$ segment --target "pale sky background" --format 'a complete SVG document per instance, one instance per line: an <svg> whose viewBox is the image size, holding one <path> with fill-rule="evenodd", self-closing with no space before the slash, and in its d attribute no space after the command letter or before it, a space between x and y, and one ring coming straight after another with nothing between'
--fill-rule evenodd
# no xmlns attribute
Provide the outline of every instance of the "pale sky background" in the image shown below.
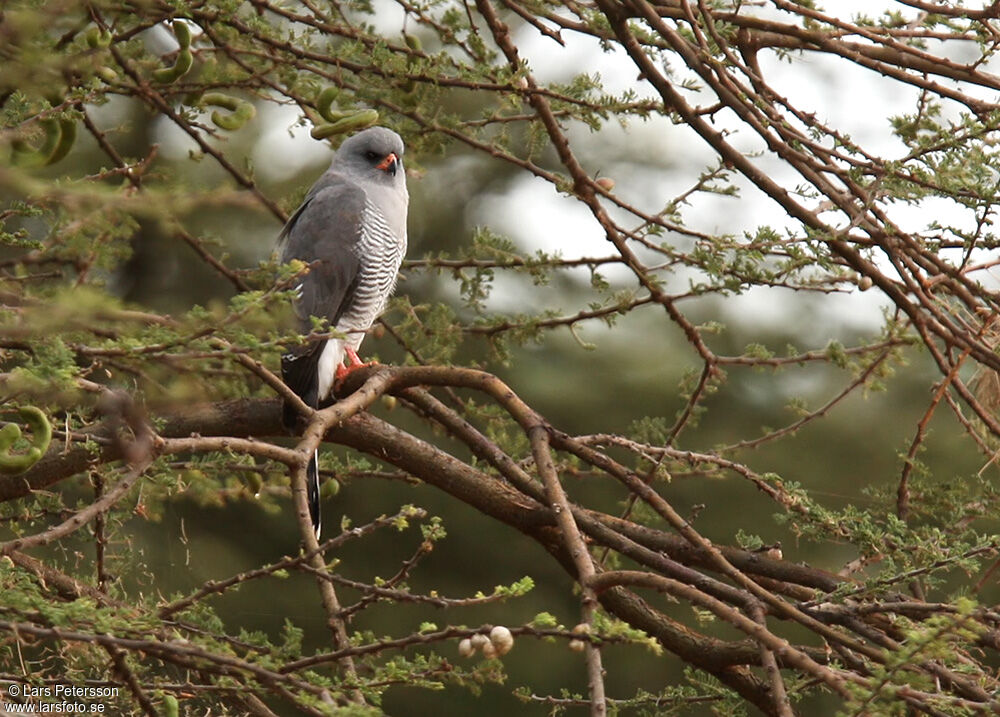
<svg viewBox="0 0 1000 717"><path fill-rule="evenodd" d="M890 159L905 155L905 148L890 132L887 117L913 111L918 91L838 58L818 53L799 54L790 61L778 59L773 52L762 52L759 58L768 82L800 109L813 113L872 152ZM625 129L612 122L595 135L584 127L573 127L568 135L586 170L614 178L618 195L643 209L656 212L673 196L688 187L705 167L714 164L714 153L690 130L660 117L646 122L636 121ZM520 172L511 183L466 205L464 224L469 235L476 225L486 225L511 237L527 251L559 251L565 257L608 255L613 250L583 204L559 194L545 182ZM620 92L630 87L645 96L655 96L649 84L636 81L636 68L621 51L605 53L594 39L563 31L564 48L527 26L517 29L514 40L539 82L568 81L576 72L598 73L607 91ZM306 166L325 165L331 153L309 137L308 128L292 128L298 117L297 109L267 105L259 107L258 121L265 127L251 157L258 172L273 180L290 177ZM690 227L707 232L739 234L765 224L776 228L794 227L781 208L736 174L731 177L740 190L739 197L696 196L684 212ZM906 230L923 230L931 220L971 227L971 215L942 200L929 200L918 206L890 205L889 215ZM769 324L788 321L794 302L776 300L776 291L757 289L727 304L732 315L742 321ZM876 291L831 298L831 320L874 330L881 322L881 304ZM917 11L893 1L842 0L826 5L846 20L861 11L871 16L891 7L912 18ZM454 181L468 157L457 156L433 167L433 175L416 181L430 182L429 191L460 192ZM730 140L745 152L761 151L763 143L726 111L716 114L716 127L738 130ZM403 27L403 12L393 0L377 0L376 27L390 35L398 35ZM160 125L164 154L182 157L191 149L191 140L165 120ZM802 181L786 164L767 154L753 160L773 178L790 188ZM499 279L492 308L516 310L517 297ZM953 44L947 50L951 58L969 60L978 52L973 43ZM634 167L629 159L653 156L659 166ZM749 11L788 18L765 3ZM173 37L162 27L152 42L173 43ZM946 107L946 112L957 117L957 107ZM420 247L413 247L412 256L420 255Z"/></svg>
<svg viewBox="0 0 1000 717"><path fill-rule="evenodd" d="M889 159L906 155L905 146L891 134L888 117L914 111L919 91L836 57L816 52L794 55L791 63L772 52L761 52L759 59L769 84L803 111L811 112L870 151ZM615 146L623 156L636 149L662 158L667 166L661 171L626 171L624 167L587 165L585 149L594 137L583 127L570 134L588 170L600 170L617 181L615 191L643 209L657 211L667 199L688 187L702 169L715 163L714 152L690 130L659 117L648 122L636 122L624 130L614 123L602 130L596 146ZM515 236L548 250L559 248L559 236L582 237L568 255L600 255L610 248L593 219L580 203L560 196L542 181L523 176L506 194L493 196L472 214L473 223L489 223ZM575 71L599 72L608 91L619 92L630 87L646 96L655 96L647 82L636 82L636 69L623 52L605 54L593 39L563 32L567 47L561 48L532 28L522 28L514 39L541 81L567 81ZM795 227L780 207L735 173L732 181L741 189L738 198L704 194L694 197L684 213L690 226L707 232L740 234L760 226ZM972 215L949 201L932 199L915 206L896 204L888 208L891 217L904 229L922 231L932 221L972 227ZM742 322L787 323L797 303L775 300L780 292L758 289L726 304ZM883 302L877 292L830 297L831 319L873 330L880 325ZM826 6L845 19L861 11L871 16L891 7L912 18L917 11L894 2L843 0ZM761 140L726 111L715 117L716 128L736 130L730 141L748 153L765 149ZM772 155L764 154L753 161L787 188L803 181L795 171ZM975 43L950 43L945 52L954 59L968 61L979 55ZM958 105L945 105L945 116L958 117ZM989 91L974 87L972 94L989 98ZM789 17L761 7L759 13ZM550 61L553 51L559 51L559 62ZM941 43L931 43L931 51L940 51ZM996 61L983 69L996 72ZM679 72L680 62L671 67Z"/></svg>

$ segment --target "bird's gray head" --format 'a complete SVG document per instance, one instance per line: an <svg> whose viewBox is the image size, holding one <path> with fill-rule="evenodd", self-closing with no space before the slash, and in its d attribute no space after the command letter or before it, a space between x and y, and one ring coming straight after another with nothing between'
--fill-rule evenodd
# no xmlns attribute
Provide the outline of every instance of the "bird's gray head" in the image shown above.
<svg viewBox="0 0 1000 717"><path fill-rule="evenodd" d="M335 170L359 179L363 179L374 182L381 186L394 187L405 191L405 174L403 164L404 145L400 136L393 131L383 127L373 127L355 134L344 141L336 152L332 166Z"/></svg>

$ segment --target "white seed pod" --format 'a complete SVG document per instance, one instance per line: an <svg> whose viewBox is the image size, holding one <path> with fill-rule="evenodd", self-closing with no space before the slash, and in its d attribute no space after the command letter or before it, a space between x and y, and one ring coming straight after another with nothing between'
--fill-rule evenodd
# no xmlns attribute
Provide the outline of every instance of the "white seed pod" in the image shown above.
<svg viewBox="0 0 1000 717"><path fill-rule="evenodd" d="M492 659L498 655L497 651L492 642L488 640L482 645L482 650L484 658L488 659Z"/></svg>
<svg viewBox="0 0 1000 717"><path fill-rule="evenodd" d="M580 623L573 627L571 632L578 635L585 634L590 634L591 630L591 626L587 623Z"/></svg>
<svg viewBox="0 0 1000 717"><path fill-rule="evenodd" d="M512 648L514 644L514 639L510 630L504 626L496 626L492 628L489 636L491 643L495 649L497 654L502 656L508 653Z"/></svg>
<svg viewBox="0 0 1000 717"><path fill-rule="evenodd" d="M486 635L480 634L474 634L470 639L471 644L474 650L479 650L483 649L486 644L489 644L489 639Z"/></svg>
<svg viewBox="0 0 1000 717"><path fill-rule="evenodd" d="M569 642L568 646L570 650L578 652L583 652L586 647L586 643L581 640L574 639Z"/></svg>
<svg viewBox="0 0 1000 717"><path fill-rule="evenodd" d="M465 658L471 658L475 654L475 650L470 639L466 638L460 641L458 647L458 651L461 656Z"/></svg>

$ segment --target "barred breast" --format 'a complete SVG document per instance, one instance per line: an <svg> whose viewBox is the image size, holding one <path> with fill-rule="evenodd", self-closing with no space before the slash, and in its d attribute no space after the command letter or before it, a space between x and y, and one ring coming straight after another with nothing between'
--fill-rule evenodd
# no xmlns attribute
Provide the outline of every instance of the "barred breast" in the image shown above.
<svg viewBox="0 0 1000 717"><path fill-rule="evenodd" d="M357 284L350 304L335 327L348 335L347 343L357 350L364 338L364 334L384 310L396 284L399 269L406 250L406 235L398 237L391 231L381 211L371 201L367 201L362 216L361 235L354 249L361 263Z"/></svg>

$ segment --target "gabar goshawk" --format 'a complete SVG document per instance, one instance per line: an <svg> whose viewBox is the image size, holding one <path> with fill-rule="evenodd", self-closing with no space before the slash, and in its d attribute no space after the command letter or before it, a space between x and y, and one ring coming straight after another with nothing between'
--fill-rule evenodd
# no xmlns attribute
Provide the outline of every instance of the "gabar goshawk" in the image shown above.
<svg viewBox="0 0 1000 717"><path fill-rule="evenodd" d="M344 338L320 338L297 347L282 357L282 380L310 407L318 408L330 399L334 382L362 364L357 352L367 332L384 309L395 288L398 271L406 250L408 196L403 165L404 144L397 133L382 127L372 127L347 138L336 152L329 170L320 177L284 228L280 238L280 259L284 264L297 259L309 266L296 289L295 309L301 333L308 334L313 330L312 316L324 320L329 331ZM307 468L308 503L313 526L318 537L321 529L319 479L317 457L314 453ZM284 418L286 428L294 430L299 419L293 407L285 405Z"/></svg>

